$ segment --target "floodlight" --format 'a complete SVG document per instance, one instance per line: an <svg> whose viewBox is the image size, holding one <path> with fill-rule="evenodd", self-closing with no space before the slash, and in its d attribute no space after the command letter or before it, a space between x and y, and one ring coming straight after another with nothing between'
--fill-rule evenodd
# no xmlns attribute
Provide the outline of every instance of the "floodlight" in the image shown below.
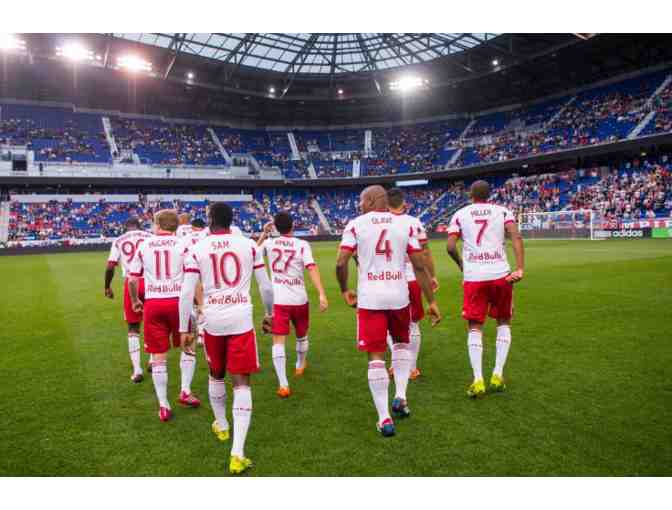
<svg viewBox="0 0 672 510"><path fill-rule="evenodd" d="M397 90L403 92L405 92L417 89L428 83L428 81L416 76L404 76L398 80L394 81L389 84L389 88L394 91Z"/></svg>
<svg viewBox="0 0 672 510"><path fill-rule="evenodd" d="M90 50L77 43L71 43L61 47L57 47L56 51L57 55L68 59L76 62L79 61L89 60L93 60L94 58L93 52Z"/></svg>
<svg viewBox="0 0 672 510"><path fill-rule="evenodd" d="M274 94L276 91L275 87L274 86L270 86L269 91L270 94Z"/></svg>
<svg viewBox="0 0 672 510"><path fill-rule="evenodd" d="M119 68L123 68L133 72L142 71L150 72L152 68L152 64L148 62L141 58L134 55L125 55L127 56L117 57L117 64Z"/></svg>
<svg viewBox="0 0 672 510"><path fill-rule="evenodd" d="M495 67L497 67L499 64L499 60L497 59L493 59L492 61L492 65Z"/></svg>
<svg viewBox="0 0 672 510"><path fill-rule="evenodd" d="M18 38L13 34L0 34L0 50L10 50L25 49L25 41Z"/></svg>

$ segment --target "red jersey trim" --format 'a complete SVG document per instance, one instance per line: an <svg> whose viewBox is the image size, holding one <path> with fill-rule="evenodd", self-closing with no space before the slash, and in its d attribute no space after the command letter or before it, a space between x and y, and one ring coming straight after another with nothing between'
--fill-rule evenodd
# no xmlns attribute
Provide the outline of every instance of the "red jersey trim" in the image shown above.
<svg viewBox="0 0 672 510"><path fill-rule="evenodd" d="M213 230L211 229L210 233L211 235L215 235L230 234L232 230L228 229L221 229Z"/></svg>
<svg viewBox="0 0 672 510"><path fill-rule="evenodd" d="M161 236L168 236L175 235L175 233L173 232L159 232L154 235Z"/></svg>
<svg viewBox="0 0 672 510"><path fill-rule="evenodd" d="M347 246L340 246L340 250L342 250L352 252L356 251L356 249L355 247Z"/></svg>
<svg viewBox="0 0 672 510"><path fill-rule="evenodd" d="M264 264L261 264L257 265L253 266L253 268L256 269L254 270L259 269L264 267Z"/></svg>
<svg viewBox="0 0 672 510"><path fill-rule="evenodd" d="M418 240L420 241L418 242L422 245L426 244L430 241L427 239Z"/></svg>
<svg viewBox="0 0 672 510"><path fill-rule="evenodd" d="M113 268L117 266L118 264L118 262L114 261L108 261L107 263L107 267L109 268Z"/></svg>
<svg viewBox="0 0 672 510"><path fill-rule="evenodd" d="M195 268L185 268L184 267L183 272L188 273L195 273L200 274L200 270Z"/></svg>
<svg viewBox="0 0 672 510"><path fill-rule="evenodd" d="M407 253L409 254L414 253L418 253L423 251L422 249L418 249L411 247L413 246L408 245L407 248Z"/></svg>
<svg viewBox="0 0 672 510"><path fill-rule="evenodd" d="M511 219L509 219L504 222L504 225L506 225L510 223L515 223L515 220Z"/></svg>
<svg viewBox="0 0 672 510"><path fill-rule="evenodd" d="M130 276L135 277L141 277L143 276L143 272L139 272L141 273L130 273Z"/></svg>
<svg viewBox="0 0 672 510"><path fill-rule="evenodd" d="M308 269L317 265L314 263L310 263L306 265L305 268Z"/></svg>

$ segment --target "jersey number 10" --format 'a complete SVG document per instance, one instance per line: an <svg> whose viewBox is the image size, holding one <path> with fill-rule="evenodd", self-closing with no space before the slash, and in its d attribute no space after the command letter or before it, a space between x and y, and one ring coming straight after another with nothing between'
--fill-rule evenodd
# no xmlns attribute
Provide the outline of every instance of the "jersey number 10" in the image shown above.
<svg viewBox="0 0 672 510"><path fill-rule="evenodd" d="M239 283L241 274L241 265L238 256L232 252L225 252L219 257L214 253L210 253L210 257L212 265L214 284L216 288L220 288L222 282L229 287L234 287ZM235 271L232 278L227 271L227 259L233 259Z"/></svg>

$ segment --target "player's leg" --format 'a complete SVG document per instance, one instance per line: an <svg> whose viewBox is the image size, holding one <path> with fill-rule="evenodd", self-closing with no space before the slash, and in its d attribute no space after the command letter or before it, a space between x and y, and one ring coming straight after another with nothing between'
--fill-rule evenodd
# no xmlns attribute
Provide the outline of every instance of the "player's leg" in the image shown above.
<svg viewBox="0 0 672 510"><path fill-rule="evenodd" d="M226 385L225 381L226 369L226 337L211 335L204 331L204 349L209 368L208 388L209 400L215 419L210 427L220 441L227 441L229 438L229 423L226 416Z"/></svg>
<svg viewBox="0 0 672 510"><path fill-rule="evenodd" d="M197 408L200 406L200 401L192 391L191 386L196 368L196 355L180 350L180 359L179 363L181 376L181 389L178 401L182 406ZM179 305L177 302L169 305L170 309L168 313L170 312L171 328L174 349L180 349L179 318ZM190 323L190 330L194 324Z"/></svg>
<svg viewBox="0 0 672 510"><path fill-rule="evenodd" d="M277 395L281 398L288 398L291 394L286 372L286 350L285 346L287 336L273 334L272 357L273 365L278 381L278 386Z"/></svg>
<svg viewBox="0 0 672 510"><path fill-rule="evenodd" d="M496 351L496 358L495 365L489 386L492 391L504 391L506 387L504 380L503 373L511 343L511 329L510 325L513 311L512 291L513 285L503 279L496 282L494 289L494 297L490 312L490 315L497 320Z"/></svg>
<svg viewBox="0 0 672 510"><path fill-rule="evenodd" d="M124 318L128 325L128 350L132 365L132 369L131 382L138 383L143 380L143 372L141 362L140 339L140 324L142 321L142 312L135 312L132 307L128 285L128 279L124 279L124 293L123 300Z"/></svg>
<svg viewBox="0 0 672 510"><path fill-rule="evenodd" d="M230 470L231 474L239 474L252 466L252 462L245 456L244 449L252 415L252 396L250 382L250 374L259 371L259 363L255 330L251 330L246 333L229 337L227 344L227 369L232 376L233 388L233 442L231 451Z"/></svg>
<svg viewBox="0 0 672 510"><path fill-rule="evenodd" d="M288 306L284 305L274 305L273 310L272 328L271 331L273 336L272 353L272 359L279 386L276 394L281 398L287 398L291 394L286 373L286 339L290 332L290 310Z"/></svg>
<svg viewBox="0 0 672 510"><path fill-rule="evenodd" d="M421 341L421 333L419 325L420 321L424 318L424 309L422 301L422 292L420 286L417 281L409 282L409 296L411 311L411 320L409 333L410 337L411 368L410 379L415 379L421 374L417 366L417 362L419 354Z"/></svg>
<svg viewBox="0 0 672 510"><path fill-rule="evenodd" d="M305 305L297 306L294 311L292 319L295 328L296 336L296 355L295 376L302 376L307 368L307 355L309 348L308 332L309 328L309 306L307 302Z"/></svg>
<svg viewBox="0 0 672 510"><path fill-rule="evenodd" d="M358 349L368 353L368 380L370 390L378 416L377 428L384 437L395 435L394 425L389 412L389 375L385 367L387 320L384 311L375 310L357 309L358 333Z"/></svg>
<svg viewBox="0 0 672 510"><path fill-rule="evenodd" d="M161 304L149 299L144 305L145 340L145 351L152 355L152 379L159 406L159 417L161 421L168 421L173 417L167 394L168 379L167 364L167 354L170 348L170 324L167 320Z"/></svg>
<svg viewBox="0 0 672 510"><path fill-rule="evenodd" d="M467 390L467 395L473 398L477 398L485 395L485 387L482 372L483 343L482 338L482 327L487 314L489 303L488 286L489 282L464 282L463 318L468 321L468 329L467 342L469 359L473 375L473 381Z"/></svg>
<svg viewBox="0 0 672 510"><path fill-rule="evenodd" d="M392 367L394 372L395 392L395 397L392 403L392 412L397 417L409 417L410 413L407 397L407 388L410 374L411 360L411 355L409 339L410 319L410 306L400 310L388 311L388 326L390 334L393 338L392 363Z"/></svg>
<svg viewBox="0 0 672 510"><path fill-rule="evenodd" d="M140 334L140 322L128 323L128 349L133 369L131 380L134 383L142 382L144 378L141 361Z"/></svg>

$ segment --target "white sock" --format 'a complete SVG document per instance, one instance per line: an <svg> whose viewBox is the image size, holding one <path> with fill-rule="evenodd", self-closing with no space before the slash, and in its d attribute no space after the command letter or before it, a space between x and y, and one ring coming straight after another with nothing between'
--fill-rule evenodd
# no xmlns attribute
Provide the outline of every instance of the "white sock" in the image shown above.
<svg viewBox="0 0 672 510"><path fill-rule="evenodd" d="M504 366L506 362L511 342L511 329L509 325L502 325L497 327L496 348L496 361L493 373L502 378Z"/></svg>
<svg viewBox="0 0 672 510"><path fill-rule="evenodd" d="M410 369L412 371L417 369L417 361L418 359L421 341L421 333L419 323L415 322L411 322L409 334L410 334L410 342L411 364Z"/></svg>
<svg viewBox="0 0 672 510"><path fill-rule="evenodd" d="M129 355L132 363L133 369L133 375L143 374L143 370L141 364L141 357L139 335L136 333L128 333L128 345Z"/></svg>
<svg viewBox="0 0 672 510"><path fill-rule="evenodd" d="M406 401L406 392L410 374L411 354L408 345L403 343L395 343L393 347L391 358L392 358L392 366L394 375L395 391L395 397Z"/></svg>
<svg viewBox="0 0 672 510"><path fill-rule="evenodd" d="M182 352L180 359L181 381L181 391L191 395L191 384L195 372L196 364L196 356L192 355Z"/></svg>
<svg viewBox="0 0 672 510"><path fill-rule="evenodd" d="M272 349L272 359L274 367L279 383L280 387L288 387L289 385L287 378L286 371L286 363L285 344L273 344Z"/></svg>
<svg viewBox="0 0 672 510"><path fill-rule="evenodd" d="M393 349L393 343L391 335L390 335L388 331L387 336L387 344L390 351L390 353Z"/></svg>
<svg viewBox="0 0 672 510"><path fill-rule="evenodd" d="M389 397L388 393L389 389L389 377L384 361L370 361L368 367L368 376L369 386L378 415L378 422L381 423L386 419L390 418L388 403Z"/></svg>
<svg viewBox="0 0 672 510"><path fill-rule="evenodd" d="M468 334L468 347L469 357L473 372L474 380L482 379L482 356L483 352L482 339L482 332L477 330L470 330Z"/></svg>
<svg viewBox="0 0 672 510"><path fill-rule="evenodd" d="M232 456L244 457L244 446L251 419L252 409L252 403L251 388L248 386L238 386L233 388L233 442L231 452Z"/></svg>
<svg viewBox="0 0 672 510"><path fill-rule="evenodd" d="M215 379L210 375L208 388L209 396L209 400L218 426L223 430L229 430L229 424L226 415L226 384L224 379Z"/></svg>
<svg viewBox="0 0 672 510"><path fill-rule="evenodd" d="M167 361L158 361L154 360L152 364L152 378L155 390L160 406L170 409L170 406L167 397L167 390L168 380L167 365Z"/></svg>
<svg viewBox="0 0 672 510"><path fill-rule="evenodd" d="M307 336L302 338L297 338L296 343L296 352L297 356L296 363L296 368L302 368L305 362L309 348L309 342Z"/></svg>

